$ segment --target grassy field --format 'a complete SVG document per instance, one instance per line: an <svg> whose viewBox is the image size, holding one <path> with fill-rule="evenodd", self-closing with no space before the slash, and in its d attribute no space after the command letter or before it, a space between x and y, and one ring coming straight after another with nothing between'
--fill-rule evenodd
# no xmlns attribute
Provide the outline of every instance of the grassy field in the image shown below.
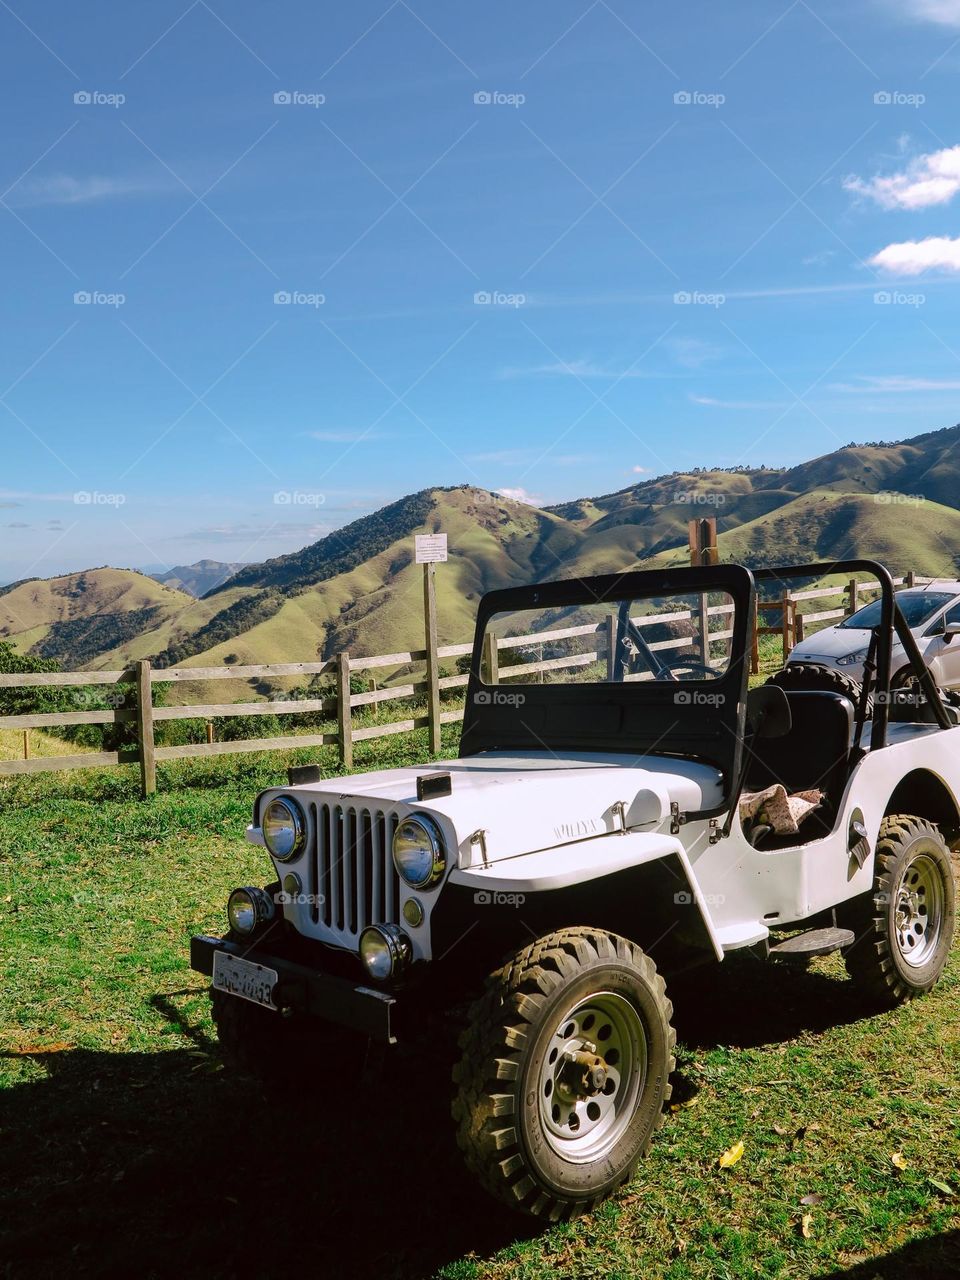
<svg viewBox="0 0 960 1280"><path fill-rule="evenodd" d="M634 1184L592 1216L547 1230L497 1208L462 1172L447 1116L448 1088L443 1063L399 1055L378 1084L361 1078L363 1064L344 1054L307 1076L292 1065L289 1086L273 1101L219 1065L203 980L186 966L190 933L222 929L226 893L236 884L264 879L265 856L242 841L252 796L260 786L282 780L288 758L275 755L162 766L158 796L141 803L133 769L18 778L0 785L0 952L4 959L0 1069L0 1256L5 1277L80 1275L223 1277L313 1273L385 1280L439 1275L449 1280L545 1280L548 1276L660 1278L759 1277L937 1278L960 1274L960 965L957 954L936 993L892 1014L865 1011L839 965L830 959L798 972L741 959L673 984L680 1045L674 1107ZM422 734L357 747L357 767L428 759ZM740 1140L744 1158L722 1171L718 1157Z"/></svg>

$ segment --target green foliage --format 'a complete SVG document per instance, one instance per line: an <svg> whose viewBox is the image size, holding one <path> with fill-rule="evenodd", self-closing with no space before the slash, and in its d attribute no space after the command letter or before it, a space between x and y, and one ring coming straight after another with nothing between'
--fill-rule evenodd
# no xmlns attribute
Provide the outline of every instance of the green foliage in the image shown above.
<svg viewBox="0 0 960 1280"><path fill-rule="evenodd" d="M41 657L69 663L72 669L81 669L103 652L121 646L156 625L165 612L161 606L149 606L141 609L110 613L100 613L85 617L53 622L44 638L35 646L35 652Z"/></svg>
<svg viewBox="0 0 960 1280"><path fill-rule="evenodd" d="M273 616L283 603L283 597L275 591L269 590L242 598L217 614L208 622L188 637L169 646L152 660L155 665L161 667L176 665L195 655L237 636Z"/></svg>

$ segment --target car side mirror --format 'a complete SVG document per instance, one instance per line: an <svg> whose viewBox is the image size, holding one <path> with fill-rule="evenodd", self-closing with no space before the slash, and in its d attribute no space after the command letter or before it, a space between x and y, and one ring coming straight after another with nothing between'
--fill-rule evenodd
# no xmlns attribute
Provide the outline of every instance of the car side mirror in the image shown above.
<svg viewBox="0 0 960 1280"><path fill-rule="evenodd" d="M945 629L943 633L943 639L945 644L949 644L954 639L958 636L960 636L960 624L950 624Z"/></svg>
<svg viewBox="0 0 960 1280"><path fill-rule="evenodd" d="M766 684L748 691L746 703L747 726L756 738L774 738L783 736L790 732L792 725L792 715L788 699L783 689L778 686Z"/></svg>

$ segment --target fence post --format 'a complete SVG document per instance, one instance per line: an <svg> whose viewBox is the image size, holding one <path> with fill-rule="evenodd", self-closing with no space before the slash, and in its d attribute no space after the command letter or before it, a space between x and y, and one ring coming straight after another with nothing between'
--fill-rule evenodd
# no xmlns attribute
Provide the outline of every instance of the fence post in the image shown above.
<svg viewBox="0 0 960 1280"><path fill-rule="evenodd" d="M856 578L851 578L848 583L846 590L848 596L847 611L847 617L856 612L858 595L857 591L858 585Z"/></svg>
<svg viewBox="0 0 960 1280"><path fill-rule="evenodd" d="M136 665L136 682L137 686L136 707L136 718L139 748L141 775L141 791L144 798L156 792L156 774L154 728L151 673L151 663L147 660L139 660Z"/></svg>
<svg viewBox="0 0 960 1280"><path fill-rule="evenodd" d="M340 761L345 770L353 767L353 749L350 678L350 660L348 652L339 652L336 657L337 671L337 703Z"/></svg>
<svg viewBox="0 0 960 1280"><path fill-rule="evenodd" d="M759 674L759 637L758 633L759 617L759 602L755 598L753 611L752 624L751 651L750 660L750 674Z"/></svg>
<svg viewBox="0 0 960 1280"><path fill-rule="evenodd" d="M485 683L489 686L496 686L499 682L499 661L496 635L492 630L488 630L484 638L483 657L484 672L483 677Z"/></svg>
<svg viewBox="0 0 960 1280"><path fill-rule="evenodd" d="M701 592L699 598L699 620L702 661L705 666L711 665L711 656L709 630L708 599L706 593Z"/></svg>
<svg viewBox="0 0 960 1280"><path fill-rule="evenodd" d="M905 585L908 588L913 588L915 585L915 570L912 569L907 571Z"/></svg>
<svg viewBox="0 0 960 1280"><path fill-rule="evenodd" d="M437 629L437 616L435 592L435 563L429 562L423 564L424 574L424 604L427 692L429 747L431 754L438 754L441 748L441 737L438 644Z"/></svg>
<svg viewBox="0 0 960 1280"><path fill-rule="evenodd" d="M214 743L214 727L213 723L208 721L206 724L206 741L208 745Z"/></svg>
<svg viewBox="0 0 960 1280"><path fill-rule="evenodd" d="M607 670L606 680L610 683L616 682L616 652L617 618L615 614L608 615L605 631L606 664Z"/></svg>
<svg viewBox="0 0 960 1280"><path fill-rule="evenodd" d="M23 759L26 760L30 758L29 730L25 729L23 731Z"/></svg>
<svg viewBox="0 0 960 1280"><path fill-rule="evenodd" d="M793 617L796 607L795 602L791 601L789 590L783 589L781 599L781 608L783 651L783 659L786 664L792 648L793 626Z"/></svg>

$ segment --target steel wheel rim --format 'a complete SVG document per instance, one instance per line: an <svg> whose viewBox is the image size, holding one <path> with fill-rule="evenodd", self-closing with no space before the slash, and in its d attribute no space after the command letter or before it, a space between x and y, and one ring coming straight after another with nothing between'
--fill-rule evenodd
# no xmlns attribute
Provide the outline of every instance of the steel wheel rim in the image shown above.
<svg viewBox="0 0 960 1280"><path fill-rule="evenodd" d="M893 924L897 948L904 962L912 967L921 967L927 963L939 945L943 918L944 893L938 864L929 856L921 853L904 867L894 899L893 912Z"/></svg>
<svg viewBox="0 0 960 1280"><path fill-rule="evenodd" d="M629 1001L614 992L602 991L583 998L559 1020L547 1046L539 1079L539 1111L546 1139L554 1152L573 1163L589 1163L601 1158L615 1146L631 1122L646 1079L648 1059L647 1036L639 1013ZM581 1054L602 1059L605 1081L595 1092L581 1094L570 1078L581 1068L569 1059L571 1054Z"/></svg>

